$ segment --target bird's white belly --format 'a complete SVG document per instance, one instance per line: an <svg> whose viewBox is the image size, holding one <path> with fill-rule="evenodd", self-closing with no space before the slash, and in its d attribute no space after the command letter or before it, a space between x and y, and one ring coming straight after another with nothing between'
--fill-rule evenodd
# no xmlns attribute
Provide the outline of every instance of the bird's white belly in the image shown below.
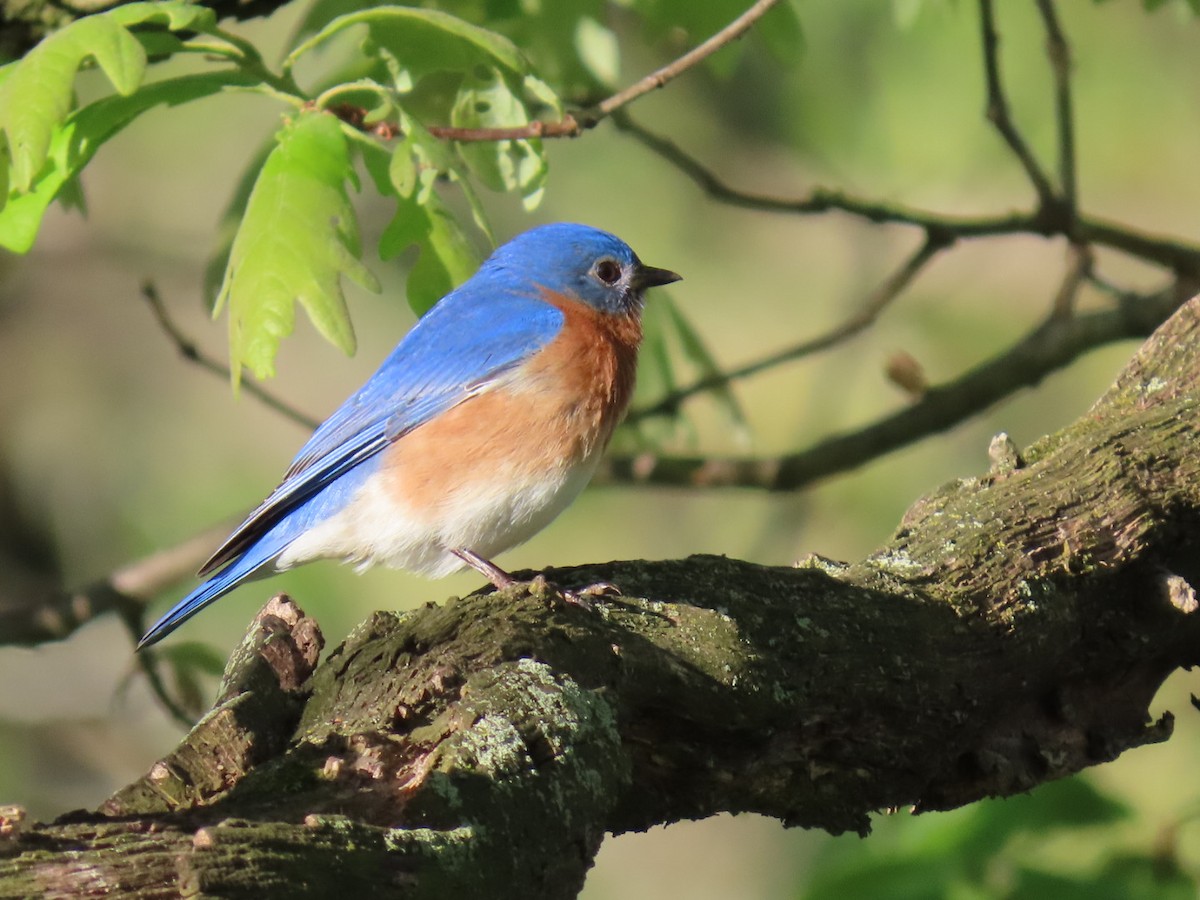
<svg viewBox="0 0 1200 900"><path fill-rule="evenodd" d="M441 577L465 567L449 550L464 547L488 559L529 539L561 513L587 485L601 455L597 453L572 466L555 467L543 473L488 471L442 500L436 509L416 509L396 497L385 481L387 474L382 469L370 477L343 510L311 528L290 544L276 560L276 568L281 571L319 558L332 558L355 564L362 570L376 564L410 571L430 577Z"/></svg>

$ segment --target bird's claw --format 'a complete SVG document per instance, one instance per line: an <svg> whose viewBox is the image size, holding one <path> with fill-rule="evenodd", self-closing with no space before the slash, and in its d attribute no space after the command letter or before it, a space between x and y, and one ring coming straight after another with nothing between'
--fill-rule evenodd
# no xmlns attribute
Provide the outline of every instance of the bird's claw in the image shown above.
<svg viewBox="0 0 1200 900"><path fill-rule="evenodd" d="M567 589L546 579L544 575L537 575L530 583L531 591L552 601L555 600L590 611L596 609L591 599L608 596L621 596L621 590L609 582L600 582L575 590Z"/></svg>
<svg viewBox="0 0 1200 900"><path fill-rule="evenodd" d="M620 588L610 582L601 581L578 590L578 594L588 597L609 597L622 596L622 592Z"/></svg>

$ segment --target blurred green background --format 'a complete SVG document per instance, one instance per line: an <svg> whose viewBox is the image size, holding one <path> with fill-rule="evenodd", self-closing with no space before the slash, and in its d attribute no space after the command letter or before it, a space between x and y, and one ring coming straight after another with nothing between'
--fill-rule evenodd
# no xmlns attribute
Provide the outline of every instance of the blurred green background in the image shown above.
<svg viewBox="0 0 1200 900"><path fill-rule="evenodd" d="M231 96L147 116L101 151L85 176L88 216L55 210L31 255L0 260L0 456L22 511L48 534L70 586L244 512L274 486L305 431L177 356L138 294L141 281L152 278L180 326L213 356L225 356L225 326L208 320L199 290L216 223L244 164L278 123L278 108L258 98ZM638 121L670 137L742 188L789 196L820 184L879 199L961 214L1029 208L1033 192L985 118L977 10L969 2L855 2L795 4L805 39L798 59L780 60L759 36L631 107ZM1149 896L1194 896L1186 881L1166 894L1173 859L1193 874L1200 869L1191 823L1200 806L1194 763L1200 720L1187 701L1195 682L1177 675L1155 703L1178 714L1176 737L1088 773L1088 783L946 815L887 817L871 841L796 831L750 815L683 824L606 841L585 898L768 898L812 896L904 897L1069 896L1069 884L1018 877L1022 867L1078 875L1093 893L1122 860L1136 859ZM915 246L921 235L831 215L803 218L741 211L707 200L689 181L608 124L578 139L553 143L546 201L531 217L509 198L487 198L501 238L541 221L576 220L613 230L650 262L686 276L670 292L723 365L733 366L813 336L842 320ZM552 527L500 561L514 568L708 552L782 565L808 552L852 560L887 538L908 504L945 481L985 470L988 440L1003 429L1021 446L1083 414L1135 348L1133 343L1104 349L956 429L796 495L616 488L590 490ZM999 351L1046 313L1066 262L1063 242L1017 237L967 242L944 256L867 332L842 349L737 384L753 432L739 438L708 400L690 404L693 426L666 446L689 452L779 454L864 423L907 402L882 372L890 354L906 350L936 383ZM1062 3L1060 13L1073 48L1081 199L1085 211L1149 230L1200 242L1200 28L1182 2L1147 14L1138 2ZM145 769L180 737L133 671L130 638L116 621L102 619L61 644L30 650L0 648L0 802L19 802L40 818L97 802ZM276 590L289 591L336 643L372 609L418 605L480 586L473 573L434 583L379 569L361 577L333 564L320 564L241 589L189 624L182 636L228 652L257 608ZM414 320L403 299L404 266L379 264L368 249L367 261L386 284L382 296L350 292L360 351L347 360L303 324L284 346L273 390L313 416L324 416L365 379ZM1017 124L1049 169L1054 147L1053 106L1043 33L1032 3L998 3L1006 83ZM624 84L671 58L673 34L648 38L636 17L617 8ZM1099 254L1103 273L1129 287L1154 288L1161 274L1116 255ZM234 27L269 48L289 32L299 12ZM360 208L368 248L391 211L365 198ZM963 834L979 835L976 857L963 848ZM943 873L934 860L964 865Z"/></svg>

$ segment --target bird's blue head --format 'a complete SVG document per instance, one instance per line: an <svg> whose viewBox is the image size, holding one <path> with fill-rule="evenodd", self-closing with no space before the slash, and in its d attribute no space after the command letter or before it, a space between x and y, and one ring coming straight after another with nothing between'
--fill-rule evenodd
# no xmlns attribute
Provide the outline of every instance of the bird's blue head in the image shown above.
<svg viewBox="0 0 1200 900"><path fill-rule="evenodd" d="M496 250L483 266L485 271L519 277L540 287L584 302L604 313L624 314L640 311L644 289L677 281L682 277L667 270L644 265L628 245L610 233L580 224L558 223L536 227L516 237Z"/></svg>

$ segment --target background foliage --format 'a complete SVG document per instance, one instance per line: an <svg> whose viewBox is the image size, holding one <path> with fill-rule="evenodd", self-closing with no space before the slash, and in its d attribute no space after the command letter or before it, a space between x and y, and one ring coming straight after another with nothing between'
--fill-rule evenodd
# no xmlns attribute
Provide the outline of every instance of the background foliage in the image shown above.
<svg viewBox="0 0 1200 900"><path fill-rule="evenodd" d="M913 250L913 233L837 215L804 218L741 210L709 200L674 168L608 122L576 138L449 144L428 129L518 125L592 103L682 52L743 11L741 3L654 2L551 4L451 1L428 9L363 10L328 0L247 23L222 22L186 4L132 4L65 28L17 67L0 69L0 122L12 164L0 235L8 249L0 285L0 349L8 375L0 386L0 518L9 556L0 593L19 596L48 579L76 585L242 511L272 486L305 430L181 360L138 294L142 279L152 278L177 324L211 356L233 358L309 416L324 416L370 372L420 310L473 268L492 243L541 220L576 219L617 231L649 262L679 270L688 279L655 307L641 374L641 406L698 374L758 359L838 324ZM976 10L966 3L784 4L747 37L628 111L745 189L791 197L819 183L890 202L973 215L1027 207L1030 184L986 120ZM795 833L754 818L691 823L606 844L587 896L1040 897L1192 896L1199 859L1186 847L1198 800L1188 752L1197 737L1184 683L1172 683L1160 703L1181 713L1176 739L1035 795L937 816L884 818L871 841ZM506 558L515 567L709 551L778 564L808 552L853 559L887 535L911 500L946 480L985 468L988 438L1004 429L1021 445L1081 414L1132 350L1112 346L951 432L798 495L610 488L591 491L553 528ZM1064 261L1064 242L1012 236L967 242L939 261L852 346L738 382L732 396L689 402L684 422L650 420L621 446L772 456L908 403L884 372L901 350L935 381L949 378L1023 334L1052 301ZM1080 199L1092 214L1197 241L1200 85L1193 62L1200 36L1186 4L1112 2L1060 10L1073 49ZM122 626L102 619L60 646L0 651L0 797L42 816L97 802L172 745L176 736L134 672ZM196 621L172 653L182 699L211 694L210 670L270 589L290 590L335 640L373 608L421 603L478 586L471 575L433 584L382 571L360 579L335 566L315 566L239 592ZM1008 102L1035 155L1052 158L1056 129L1043 33L1032 3L998 10ZM1134 290L1157 287L1159 272L1113 253L1102 259L1108 277ZM365 131L315 112L349 105L366 109ZM228 337L208 319L214 302L228 321ZM297 299L308 319L289 340Z"/></svg>

